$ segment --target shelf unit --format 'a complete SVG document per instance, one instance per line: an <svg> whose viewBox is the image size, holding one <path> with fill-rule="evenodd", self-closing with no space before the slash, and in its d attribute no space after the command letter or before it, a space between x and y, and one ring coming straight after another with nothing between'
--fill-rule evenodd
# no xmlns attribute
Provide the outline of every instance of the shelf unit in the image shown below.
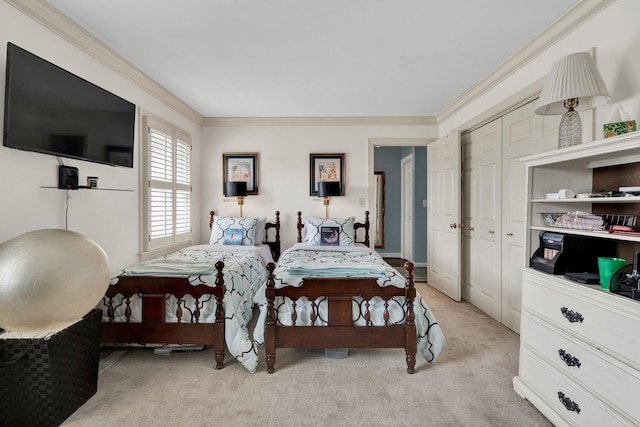
<svg viewBox="0 0 640 427"><path fill-rule="evenodd" d="M640 387L640 301L607 292L598 285L584 285L567 280L563 276L544 273L527 267L523 271L520 359L519 374L513 380L514 390L533 404L555 425L603 426L640 425L640 408L632 398ZM616 245L616 254L631 261L632 251L640 251L640 233L562 228L543 224L543 214L579 211L601 213L611 210L613 214L640 215L640 197L607 197L564 199L545 199L543 194L555 192L562 188L571 188L578 194L602 190L593 186L604 181L600 178L606 174L609 185L622 186L638 185L640 173L640 132L628 134L522 158L527 170L525 250L525 265L529 265L529 260L539 245L539 236L542 231L597 238ZM616 168L636 168L639 174L616 173Z"/></svg>

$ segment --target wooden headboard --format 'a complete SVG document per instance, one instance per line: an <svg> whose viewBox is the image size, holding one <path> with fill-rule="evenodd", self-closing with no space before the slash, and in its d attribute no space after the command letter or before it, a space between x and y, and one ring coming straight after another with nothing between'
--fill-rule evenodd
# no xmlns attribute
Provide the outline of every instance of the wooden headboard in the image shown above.
<svg viewBox="0 0 640 427"><path fill-rule="evenodd" d="M275 210L275 222L271 222L267 221L265 225L265 231L263 244L269 245L274 261L277 261L279 257L281 252L280 231L280 212ZM211 230L213 223L214 219L215 211L211 210L210 215L209 227ZM269 229L274 229L274 233L270 233L273 235L273 240L269 239Z"/></svg>
<svg viewBox="0 0 640 427"><path fill-rule="evenodd" d="M362 243L367 246L369 246L369 230L370 226L369 215L369 211L365 211L365 222L356 222L354 225L355 237L356 243ZM297 213L297 242L300 243L302 242L302 231L304 224L301 217L302 214L299 210ZM364 238L362 241L358 241L358 230L363 227L364 233Z"/></svg>

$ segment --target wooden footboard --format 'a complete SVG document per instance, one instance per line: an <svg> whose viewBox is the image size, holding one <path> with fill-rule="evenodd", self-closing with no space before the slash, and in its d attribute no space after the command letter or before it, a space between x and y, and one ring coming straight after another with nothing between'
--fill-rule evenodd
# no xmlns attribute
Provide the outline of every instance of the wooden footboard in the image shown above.
<svg viewBox="0 0 640 427"><path fill-rule="evenodd" d="M407 373L414 373L417 344L417 336L413 306L416 295L412 273L414 266L410 261L404 264L407 271L404 289L393 286L380 287L375 278L332 278L306 277L301 287L290 287L276 288L273 272L275 265L271 264L267 265L268 277L266 292L267 306L267 314L265 330L265 344L267 369L270 374L274 372L277 348L404 348L406 355ZM389 325L388 301L397 296L405 297L407 301L404 325ZM276 325L275 297L285 297L291 299L294 307L291 320L292 326ZM375 296L382 298L385 302L384 326L373 326L368 312L369 302ZM306 297L311 303L310 326L297 326L295 307L300 297ZM357 326L353 324L352 313L352 299L356 295L364 300L366 326ZM328 325L316 326L317 314L315 300L320 297L327 297L328 305Z"/></svg>
<svg viewBox="0 0 640 427"><path fill-rule="evenodd" d="M157 276L121 276L116 284L109 287L106 293L108 321L102 323L101 342L114 344L129 343L184 344L211 345L215 351L216 369L224 368L225 342L224 338L225 324L223 301L225 290L223 275L224 263L220 261L216 263L216 279L214 287L206 285L192 285L186 277ZM193 315L193 322L166 322L166 295L174 295L178 300L175 316L180 319L183 313L183 297L190 294L196 301L196 309ZM213 295L216 302L215 323L200 323L200 313L197 307L203 296ZM139 295L142 300L142 322L131 322L131 297ZM122 294L125 307L126 322L114 322L115 303L114 298Z"/></svg>

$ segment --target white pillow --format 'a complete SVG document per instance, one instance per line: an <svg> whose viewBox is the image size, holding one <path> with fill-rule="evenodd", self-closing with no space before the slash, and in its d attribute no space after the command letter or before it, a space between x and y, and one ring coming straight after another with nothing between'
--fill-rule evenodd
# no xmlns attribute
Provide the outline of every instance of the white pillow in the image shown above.
<svg viewBox="0 0 640 427"><path fill-rule="evenodd" d="M256 234L256 245L261 245L265 239L265 236L266 230L265 230L267 219L266 217L256 217L257 221L258 221L257 225Z"/></svg>
<svg viewBox="0 0 640 427"><path fill-rule="evenodd" d="M254 218L215 217L214 218L211 231L210 244L224 244L224 231L230 229L243 229L242 245L255 246L257 241L258 219Z"/></svg>
<svg viewBox="0 0 640 427"><path fill-rule="evenodd" d="M339 238L340 246L351 246L355 244L355 232L354 227L355 221L355 217L328 219L315 218L311 217L306 219L304 224L305 232L305 236L303 242L318 246L322 245L321 238L321 227L338 227L340 230Z"/></svg>

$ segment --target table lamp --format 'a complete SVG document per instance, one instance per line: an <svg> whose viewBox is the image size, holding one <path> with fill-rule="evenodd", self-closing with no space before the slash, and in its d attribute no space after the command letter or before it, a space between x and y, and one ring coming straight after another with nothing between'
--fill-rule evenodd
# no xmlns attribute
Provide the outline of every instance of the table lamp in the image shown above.
<svg viewBox="0 0 640 427"><path fill-rule="evenodd" d="M240 207L240 217L242 217L242 207L244 203L244 199L247 195L247 182L243 181L226 181L224 187L224 197L237 197L238 204Z"/></svg>
<svg viewBox="0 0 640 427"><path fill-rule="evenodd" d="M318 184L318 197L324 197L325 213L325 217L328 218L328 212L329 198L333 196L340 196L341 193L340 188L340 181L320 181Z"/></svg>
<svg viewBox="0 0 640 427"><path fill-rule="evenodd" d="M611 99L607 89L592 57L588 52L578 52L566 56L555 62L548 76L538 102L535 113L541 115L556 115L563 114L559 127L558 148L564 148L582 143L582 125L580 117L576 110L580 111L590 109L606 103Z"/></svg>

